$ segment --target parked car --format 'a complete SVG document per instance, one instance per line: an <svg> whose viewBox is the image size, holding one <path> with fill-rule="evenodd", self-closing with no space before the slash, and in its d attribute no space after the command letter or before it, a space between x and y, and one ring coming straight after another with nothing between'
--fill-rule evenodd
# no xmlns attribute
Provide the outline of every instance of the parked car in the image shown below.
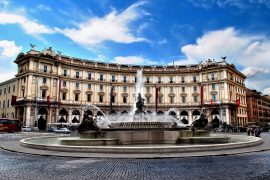
<svg viewBox="0 0 270 180"><path fill-rule="evenodd" d="M60 133L69 134L70 132L70 130L66 128L58 128L60 129L55 129L54 132L56 133Z"/></svg>
<svg viewBox="0 0 270 180"><path fill-rule="evenodd" d="M59 128L55 127L49 127L48 130L48 132L53 132Z"/></svg>
<svg viewBox="0 0 270 180"><path fill-rule="evenodd" d="M22 126L21 131L27 132L31 132L32 131L31 127L27 126Z"/></svg>

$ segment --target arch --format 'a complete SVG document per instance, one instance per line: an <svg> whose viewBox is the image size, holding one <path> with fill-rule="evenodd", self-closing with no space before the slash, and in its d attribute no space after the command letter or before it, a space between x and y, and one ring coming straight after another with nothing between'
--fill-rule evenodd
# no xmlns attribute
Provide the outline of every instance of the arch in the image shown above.
<svg viewBox="0 0 270 180"><path fill-rule="evenodd" d="M181 111L180 116L188 116L188 112L184 110L185 111Z"/></svg>
<svg viewBox="0 0 270 180"><path fill-rule="evenodd" d="M165 113L163 111L159 111L158 110L157 115L163 115Z"/></svg>
<svg viewBox="0 0 270 180"><path fill-rule="evenodd" d="M47 116L48 112L46 108L45 107L41 107L38 111L38 117L37 122L38 122L37 126L38 124L38 129L41 130L46 130L47 120Z"/></svg>
<svg viewBox="0 0 270 180"><path fill-rule="evenodd" d="M80 115L80 111L76 109L74 111L73 109L72 115Z"/></svg>
<svg viewBox="0 0 270 180"><path fill-rule="evenodd" d="M72 123L79 123L80 121L80 111L76 109L74 111L73 109L72 116Z"/></svg>
<svg viewBox="0 0 270 180"><path fill-rule="evenodd" d="M90 116L93 116L93 112L90 110L88 110L84 112L86 113L86 114Z"/></svg>
<svg viewBox="0 0 270 180"><path fill-rule="evenodd" d="M59 111L59 115L64 115L68 114L67 110L66 109L62 109Z"/></svg>
<svg viewBox="0 0 270 180"><path fill-rule="evenodd" d="M171 111L170 110L169 115L175 118L177 117L176 112L175 111Z"/></svg>
<svg viewBox="0 0 270 180"><path fill-rule="evenodd" d="M193 116L200 115L200 112L198 110L194 110L192 114Z"/></svg>
<svg viewBox="0 0 270 180"><path fill-rule="evenodd" d="M65 123L67 121L67 117L68 113L66 109L61 109L59 112L59 118L58 122L61 123Z"/></svg>
<svg viewBox="0 0 270 180"><path fill-rule="evenodd" d="M218 109L213 109L211 113L213 115L218 115L219 113Z"/></svg>
<svg viewBox="0 0 270 180"><path fill-rule="evenodd" d="M129 113L125 110L121 112L122 115L127 114Z"/></svg>
<svg viewBox="0 0 270 180"><path fill-rule="evenodd" d="M97 116L104 116L102 112L100 111L98 111Z"/></svg>
<svg viewBox="0 0 270 180"><path fill-rule="evenodd" d="M200 112L198 110L194 110L192 114L192 117L193 121L198 119L200 116Z"/></svg>
<svg viewBox="0 0 270 180"><path fill-rule="evenodd" d="M188 114L188 112L184 110L182 112L181 110L180 116L181 122L185 124L189 124L189 120L187 119L189 119Z"/></svg>

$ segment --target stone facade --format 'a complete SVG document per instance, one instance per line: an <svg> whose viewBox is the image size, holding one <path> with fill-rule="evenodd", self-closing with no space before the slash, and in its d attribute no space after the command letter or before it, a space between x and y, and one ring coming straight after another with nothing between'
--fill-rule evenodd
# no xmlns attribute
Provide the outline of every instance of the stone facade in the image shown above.
<svg viewBox="0 0 270 180"><path fill-rule="evenodd" d="M15 112L15 108L11 105L12 99L12 95L16 96L17 94L17 78L13 78L13 79L8 80L4 82L0 83L0 117L13 118L17 117L16 116Z"/></svg>
<svg viewBox="0 0 270 180"><path fill-rule="evenodd" d="M91 104L98 106L107 115L110 111L111 89L113 86L113 96L112 101L113 113L119 114L128 112L133 107L135 98L135 91L136 73L140 68L143 72L144 82L144 87L142 95L145 99L145 103L148 112L155 112L156 90L156 86L158 89L158 113L164 113L170 109L170 114L182 119L187 118L189 125L199 116L203 108L209 116L210 121L216 116L218 117L220 124L224 122L228 124L244 126L247 122L246 103L246 89L244 84L245 76L236 69L234 65L228 63L224 60L217 62L213 60L208 60L201 64L181 66L176 65L160 66L149 66L127 65L91 61L62 55L60 52L56 53L50 48L41 51L31 50L27 53L22 53L18 55L15 61L18 66L18 96L16 108L17 117L22 120L24 124L32 126L39 124L37 120L41 116L45 119L47 124L57 122L60 120L70 123L75 119L82 121L83 111L82 105ZM87 110L94 115L102 115L97 110L90 107ZM240 99L240 106L237 111L235 103L237 99ZM203 105L201 102L201 92L203 92Z"/></svg>
<svg viewBox="0 0 270 180"><path fill-rule="evenodd" d="M253 90L247 89L247 94L246 92L247 98L247 104L248 120L249 122L263 124L270 123L270 97L265 95L263 95L255 90Z"/></svg>

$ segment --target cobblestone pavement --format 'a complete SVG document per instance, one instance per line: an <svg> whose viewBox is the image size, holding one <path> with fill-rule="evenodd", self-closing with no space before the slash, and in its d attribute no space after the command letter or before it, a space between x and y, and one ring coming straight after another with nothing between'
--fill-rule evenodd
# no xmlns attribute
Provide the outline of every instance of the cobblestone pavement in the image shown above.
<svg viewBox="0 0 270 180"><path fill-rule="evenodd" d="M270 151L228 156L200 157L181 158L161 159L111 159L56 157L28 155L0 150L0 179L3 180L14 179L18 180L23 179L25 180L30 179L55 179L59 180L64 179L114 179L171 179L226 179L270 179ZM6 135L0 134L0 142L6 140L17 140L27 136L25 135Z"/></svg>

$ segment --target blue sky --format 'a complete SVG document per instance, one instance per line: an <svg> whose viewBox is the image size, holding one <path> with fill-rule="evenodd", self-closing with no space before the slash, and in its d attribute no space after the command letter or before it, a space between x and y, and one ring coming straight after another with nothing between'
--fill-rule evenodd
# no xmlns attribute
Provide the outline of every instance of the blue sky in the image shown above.
<svg viewBox="0 0 270 180"><path fill-rule="evenodd" d="M250 88L254 88L266 94L270 94L270 0L264 0L152 0L140 1L127 0L123 1L115 0L82 0L78 1L64 0L29 0L25 1L17 0L0 0L0 71L1 75L0 82L15 75L17 69L13 62L14 59L19 52L26 52L30 50L29 43L37 45L36 50L42 50L47 47L52 47L66 55L88 59L109 62L139 64L190 64L197 63L203 60L210 59L220 60L220 56L227 56L227 61L235 64L240 71L247 75L246 85Z"/></svg>

